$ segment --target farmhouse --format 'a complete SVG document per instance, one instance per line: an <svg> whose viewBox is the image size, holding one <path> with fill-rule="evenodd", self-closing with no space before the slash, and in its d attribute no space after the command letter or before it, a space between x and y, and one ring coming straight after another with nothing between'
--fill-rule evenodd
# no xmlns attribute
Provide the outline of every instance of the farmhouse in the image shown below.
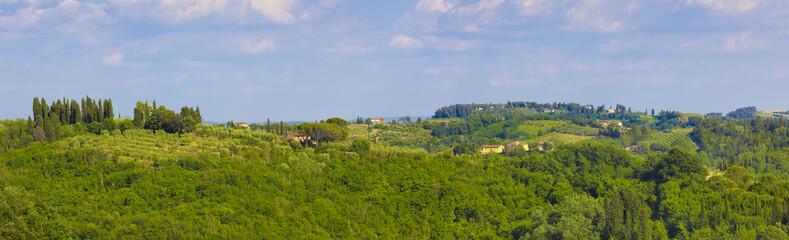
<svg viewBox="0 0 789 240"><path fill-rule="evenodd" d="M538 150L542 152L544 151L548 151L553 150L554 143L550 141L545 141L547 142L539 142L538 145Z"/></svg>
<svg viewBox="0 0 789 240"><path fill-rule="evenodd" d="M384 118L371 118L371 121L373 125L378 124L384 124L386 123Z"/></svg>
<svg viewBox="0 0 789 240"><path fill-rule="evenodd" d="M529 151L529 147L528 143L520 141L517 141L510 143L505 146L504 152L509 153L518 149L522 149L526 151Z"/></svg>
<svg viewBox="0 0 789 240"><path fill-rule="evenodd" d="M239 127L249 128L248 124L244 122L238 122L234 124Z"/></svg>
<svg viewBox="0 0 789 240"><path fill-rule="evenodd" d="M503 152L504 148L504 146L502 145L485 145L487 146L483 146L480 152L482 154L487 154L494 153L498 154Z"/></svg>
<svg viewBox="0 0 789 240"><path fill-rule="evenodd" d="M289 142L293 141L304 142L310 140L310 137L306 135L300 133L297 133L293 134L288 134L286 138L283 139L284 142Z"/></svg>

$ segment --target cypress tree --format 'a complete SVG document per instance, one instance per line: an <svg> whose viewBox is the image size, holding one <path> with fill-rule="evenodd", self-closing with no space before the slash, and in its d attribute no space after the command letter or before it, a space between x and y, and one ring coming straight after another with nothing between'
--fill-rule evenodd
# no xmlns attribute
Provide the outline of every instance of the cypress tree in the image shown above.
<svg viewBox="0 0 789 240"><path fill-rule="evenodd" d="M49 115L50 109L46 102L46 101L42 96L41 100L42 114L43 120L45 123L46 125L46 121Z"/></svg>
<svg viewBox="0 0 789 240"><path fill-rule="evenodd" d="M266 130L269 134L271 132L270 125L270 118L267 118Z"/></svg>
<svg viewBox="0 0 789 240"><path fill-rule="evenodd" d="M134 109L134 113L133 124L138 128L142 128L143 126L144 121L143 112L143 106L142 108L139 104L140 104L138 101L138 106L135 108Z"/></svg>
<svg viewBox="0 0 789 240"><path fill-rule="evenodd" d="M27 132L32 135L35 129L35 125L30 116L28 116L27 127L28 127Z"/></svg>
<svg viewBox="0 0 789 240"><path fill-rule="evenodd" d="M88 123L87 118L89 114L86 107L86 102L84 98L82 99L81 100L81 111L82 117L81 122L86 123Z"/></svg>
<svg viewBox="0 0 789 240"><path fill-rule="evenodd" d="M34 116L35 126L42 126L43 128L43 118L42 114L43 112L42 107L38 98L39 97L34 97L33 108L33 112Z"/></svg>
<svg viewBox="0 0 789 240"><path fill-rule="evenodd" d="M59 125L57 121L54 116L49 116L45 122L44 131L47 139L51 141L57 141L59 138L60 134Z"/></svg>
<svg viewBox="0 0 789 240"><path fill-rule="evenodd" d="M143 111L143 115L144 119L146 119L150 116L151 112L150 106L149 106L147 101L146 100Z"/></svg>
<svg viewBox="0 0 789 240"><path fill-rule="evenodd" d="M102 106L102 101L100 98L98 101L96 113L98 122L103 122L105 115L105 113Z"/></svg>
<svg viewBox="0 0 789 240"><path fill-rule="evenodd" d="M106 109L109 118L112 119L114 118L114 110L113 108L111 99L108 99L107 101L107 105L105 109ZM120 119L120 116L119 117Z"/></svg>
<svg viewBox="0 0 789 240"><path fill-rule="evenodd" d="M70 123L73 124L84 122L83 121L80 106L76 101L77 100L72 100L70 106Z"/></svg>
<svg viewBox="0 0 789 240"><path fill-rule="evenodd" d="M61 118L61 122L64 124L71 124L70 119L71 119L70 114L71 114L70 107L70 102L68 102L64 97L63 102Z"/></svg>
<svg viewBox="0 0 789 240"><path fill-rule="evenodd" d="M203 118L202 120L202 116L200 112L199 106L196 106L195 113L195 115L193 117L197 124L202 124Z"/></svg>

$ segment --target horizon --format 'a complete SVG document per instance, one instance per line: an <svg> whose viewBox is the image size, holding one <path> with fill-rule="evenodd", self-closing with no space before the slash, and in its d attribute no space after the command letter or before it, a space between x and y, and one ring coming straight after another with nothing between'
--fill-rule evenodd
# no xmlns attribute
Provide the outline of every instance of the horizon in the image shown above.
<svg viewBox="0 0 789 240"><path fill-rule="evenodd" d="M332 117L431 116L441 106L469 103L504 103L508 101L559 102L613 106L618 103L639 111L650 109L698 113L725 112L752 105L761 111L789 109L789 54L789 1L671 1L649 2L626 0L583 1L465 0L356 1L326 0L280 1L166 1L95 0L0 1L0 107L1 119L27 118L33 97L79 99L85 96L112 100L117 114L130 117L135 103L146 99L176 110L183 106L199 106L206 120L223 122L231 120L257 122L270 118L279 121L313 121Z"/></svg>

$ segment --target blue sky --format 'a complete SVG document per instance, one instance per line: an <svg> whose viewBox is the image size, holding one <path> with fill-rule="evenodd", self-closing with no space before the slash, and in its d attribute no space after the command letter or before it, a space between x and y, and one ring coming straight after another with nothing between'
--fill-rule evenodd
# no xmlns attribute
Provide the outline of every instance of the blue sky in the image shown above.
<svg viewBox="0 0 789 240"><path fill-rule="evenodd" d="M754 105L761 110L789 109L789 0L491 0L473 1L457 0L353 1L331 0L117 0L102 1L48 0L0 0L0 118L16 118L29 116L34 95L48 98L112 98L116 111L128 116L137 100L154 100L175 110L185 105L199 105L205 118L214 121L312 120L338 116L346 118L415 115L431 115L436 108L455 103L497 103L509 101L572 102L611 105L621 103L636 109L671 109L689 112L727 112L738 107Z"/></svg>

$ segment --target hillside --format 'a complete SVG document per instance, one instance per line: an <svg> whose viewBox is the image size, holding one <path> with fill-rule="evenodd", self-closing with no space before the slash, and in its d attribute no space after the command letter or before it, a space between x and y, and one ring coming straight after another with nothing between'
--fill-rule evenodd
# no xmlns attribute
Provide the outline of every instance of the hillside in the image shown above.
<svg viewBox="0 0 789 240"><path fill-rule="evenodd" d="M52 116L44 126L61 134L27 135L33 121L1 121L0 188L0 239L374 239L706 239L788 239L789 170L785 169L789 142L789 122L776 119L738 120L665 112L653 117L623 115L625 125L608 119L584 119L565 113L513 113L505 116L484 113L448 120L435 119L401 124L349 124L340 118L296 125L282 123L255 127L198 125L166 133L149 122L159 119L141 115L138 122L128 119L106 119L92 123L58 124ZM479 154L480 145L505 144L521 139L534 146L542 141L554 143L543 151L515 151L498 154ZM282 142L294 130L318 141ZM120 125L137 122L143 127Z"/></svg>

